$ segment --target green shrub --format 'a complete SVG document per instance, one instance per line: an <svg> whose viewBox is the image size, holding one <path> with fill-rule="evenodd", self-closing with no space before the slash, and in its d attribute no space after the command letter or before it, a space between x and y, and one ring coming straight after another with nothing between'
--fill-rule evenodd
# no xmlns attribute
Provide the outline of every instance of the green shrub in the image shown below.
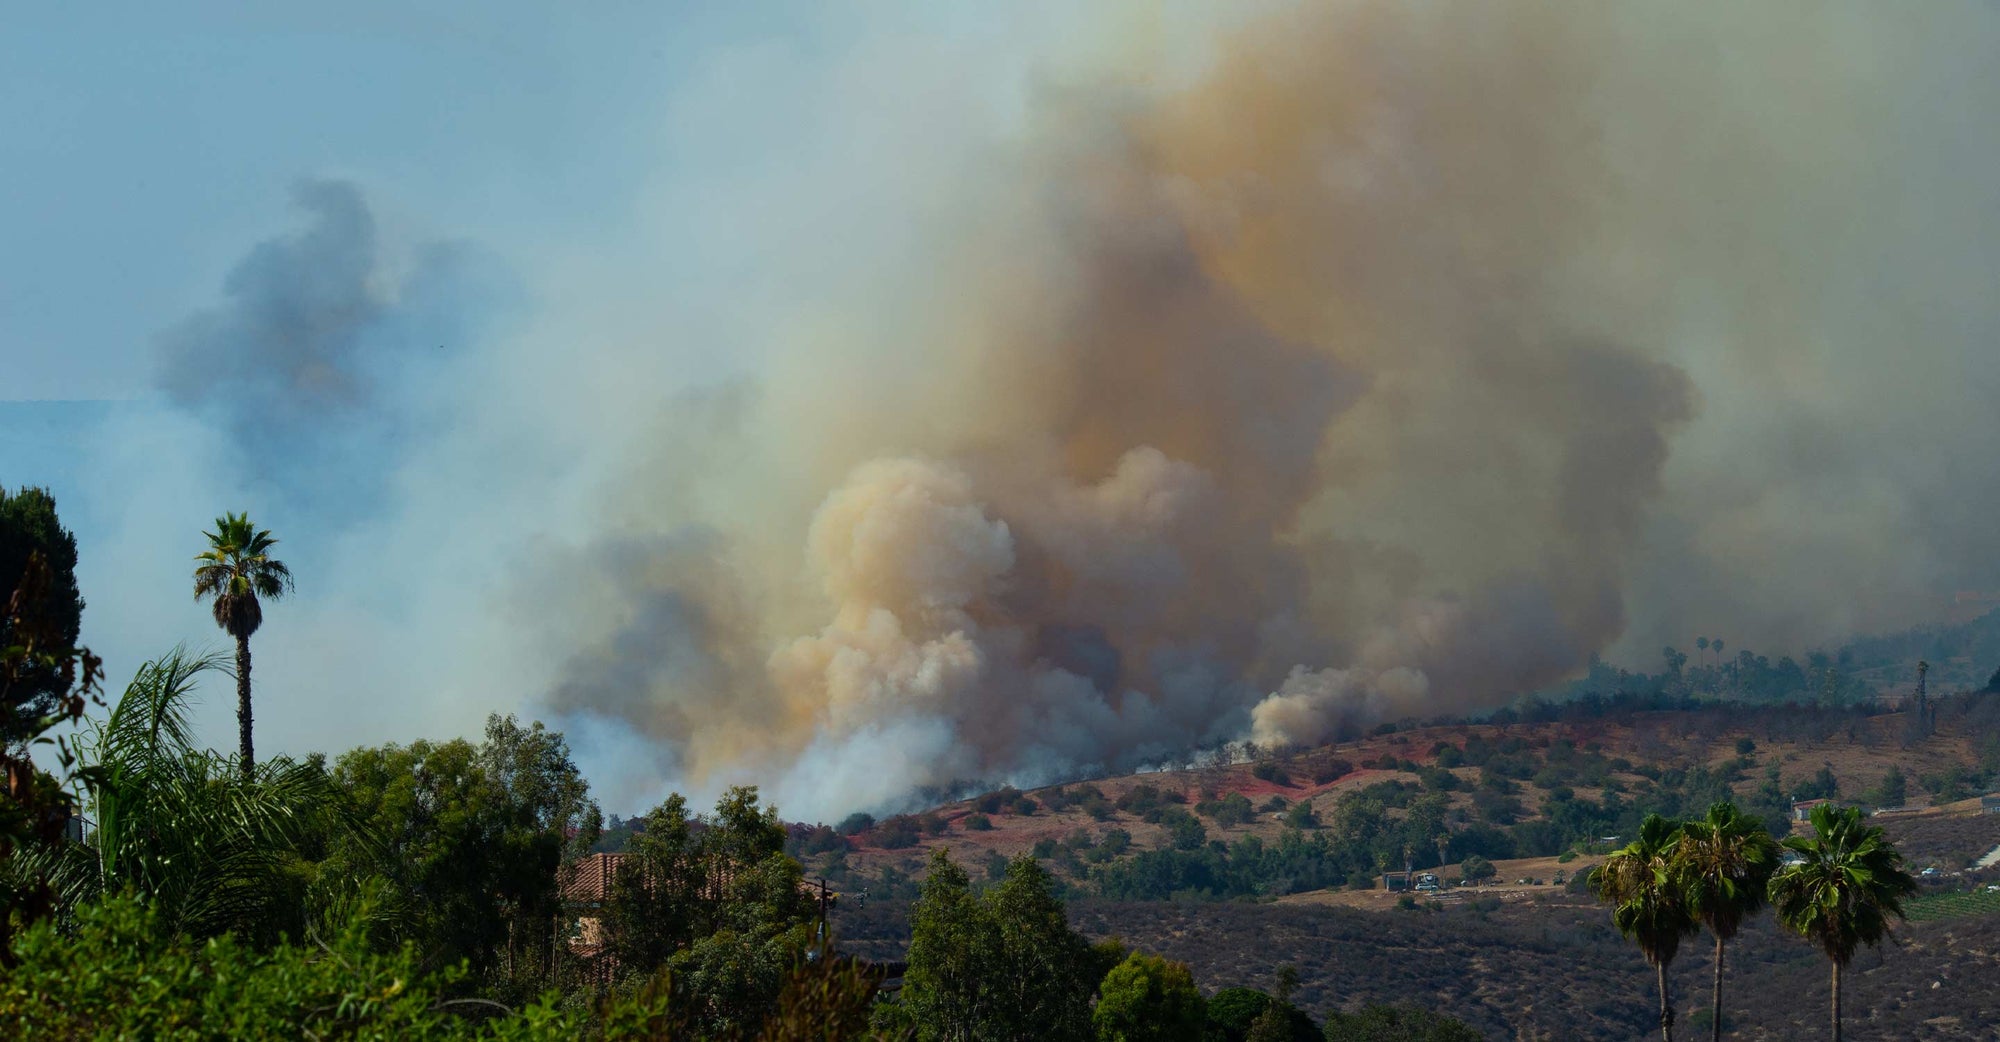
<svg viewBox="0 0 2000 1042"><path fill-rule="evenodd" d="M1258 779L1281 785L1289 785L1289 779L1286 773L1280 765L1272 761L1263 761L1254 765L1251 773Z"/></svg>
<svg viewBox="0 0 2000 1042"><path fill-rule="evenodd" d="M882 823L875 833L875 839L878 845L886 849L905 849L916 845L920 837L916 822L908 816L899 815Z"/></svg>
<svg viewBox="0 0 2000 1042"><path fill-rule="evenodd" d="M1206 1003L1186 965L1135 952L1105 975L1100 988L1101 996L1091 1017L1098 1042L1201 1042L1206 1024Z"/></svg>
<svg viewBox="0 0 2000 1042"><path fill-rule="evenodd" d="M1211 818L1220 826L1227 827L1245 824L1253 818L1254 811L1249 799L1240 793L1233 793L1219 800L1204 802L1196 806L1196 812Z"/></svg>
<svg viewBox="0 0 2000 1042"><path fill-rule="evenodd" d="M1324 1027L1325 1042L1481 1042L1482 1035L1470 1026L1449 1017L1413 1006L1395 1006L1372 1004L1355 1013L1332 1012Z"/></svg>
<svg viewBox="0 0 2000 1042"><path fill-rule="evenodd" d="M1354 765L1345 759L1335 758L1321 763L1314 768L1312 776L1316 784L1328 784L1354 772Z"/></svg>

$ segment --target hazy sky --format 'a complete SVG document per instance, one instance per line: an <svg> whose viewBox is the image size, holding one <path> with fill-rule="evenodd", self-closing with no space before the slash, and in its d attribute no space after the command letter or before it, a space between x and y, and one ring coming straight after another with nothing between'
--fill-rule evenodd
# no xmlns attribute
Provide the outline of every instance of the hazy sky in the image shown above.
<svg viewBox="0 0 2000 1042"><path fill-rule="evenodd" d="M486 712L528 712L563 726L612 810L643 810L667 787L762 781L802 815L894 805L916 787L972 776L1028 782L1231 737L1312 738L1350 717L1489 705L1604 656L1642 668L1701 634L1780 654L1937 617L1954 590L2000 588L1999 410L2000 158L2000 10L1988 5L1335 2L1181 5L1048 3L15 5L0 37L0 485L49 485L80 541L86 634L119 688L144 657L222 638L189 595L189 560L210 517L241 509L277 532L300 589L256 637L260 750L301 752L475 731ZM198 716L211 742L234 735L221 681Z"/></svg>
<svg viewBox="0 0 2000 1042"><path fill-rule="evenodd" d="M9 12L0 39L0 414L0 483L49 485L82 543L87 637L107 657L115 691L139 661L179 641L219 641L182 575L208 517L242 508L277 530L301 578L301 596L258 637L262 749L300 751L474 728L484 711L518 709L536 694L532 680L495 688L507 669L460 663L445 691L381 677L410 665L380 640L433 592L372 590L339 565L357 513L339 504L401 480L427 491L387 499L400 526L422 502L494 492L481 466L505 467L511 483L539 464L533 516L500 516L504 494L462 512L446 545L404 546L412 556L459 556L497 586L480 556L504 541L510 554L581 509L553 491L564 480L590 488L593 449L623 459L598 422L752 370L773 325L794 321L771 304L804 286L833 295L855 251L888 249L922 217L908 186L965 157L966 143L1017 120L1038 75L1103 38L1057 4L375 3L332 5L234 3L31 5ZM438 346L456 368L427 387L377 373L372 395L397 398L397 419L361 447L340 439L295 459L289 439L344 423L265 394L272 413L305 412L276 444L227 414L173 397L176 339L202 341L215 326L272 335L299 299L244 303L230 287L232 271L257 267L259 245L312 235L316 213L297 193L314 183L338 184L365 208L372 241L345 291L396 302L353 339L402 352L410 324L473 340ZM264 279L310 282L329 267L308 242ZM491 619L429 619L426 628L477 647ZM203 361L258 367L225 343L182 354L181 377ZM425 252L443 249L458 259L439 267L457 290L426 297ZM475 314L415 323L405 311L438 299ZM479 414L412 431L408 416L444 413L449 400ZM212 740L232 733L219 695L201 713ZM56 409L7 403L110 399L116 408ZM506 614L492 603L454 601L458 613ZM921 139L937 156L887 157ZM516 436L547 456L522 459ZM271 483L276 466L306 472ZM282 653L295 640L312 663ZM279 694L296 681L311 697Z"/></svg>

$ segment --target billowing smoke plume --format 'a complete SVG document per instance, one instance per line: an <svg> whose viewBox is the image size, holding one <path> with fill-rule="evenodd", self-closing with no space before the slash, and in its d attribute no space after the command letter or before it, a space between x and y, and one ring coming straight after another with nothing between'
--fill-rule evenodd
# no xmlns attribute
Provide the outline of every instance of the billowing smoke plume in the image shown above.
<svg viewBox="0 0 2000 1042"><path fill-rule="evenodd" d="M1646 668L1700 632L1776 654L1933 618L1954 589L2000 590L1999 395L2000 161L2000 13L1988 6L1360 2L1215 7L1198 26L1106 5L1051 5L1020 33L927 33L844 10L814 27L837 46L720 48L629 127L659 127L669 143L624 225L550 236L530 217L500 249L535 291L528 320L487 336L497 298L475 253L400 248L397 223L336 183L303 190L312 224L250 253L215 308L168 334L163 386L203 421L185 481L125 448L142 490L181 496L190 530L136 541L116 570L154 561L184 614L184 540L217 509L247 505L315 563L292 614L273 613L258 661L279 743L304 748L475 728L487 709L553 713L612 807L642 808L665 790L757 781L794 817L904 804L923 786L1050 777L1156 761L1211 742L1314 742L1385 717L1476 710L1573 674L1595 655ZM108 479L100 503L154 502Z"/></svg>
<svg viewBox="0 0 2000 1042"><path fill-rule="evenodd" d="M1216 740L1321 741L1350 720L1478 708L1571 674L1625 631L1627 573L1676 430L1694 414L1695 391L1650 329L1610 326L1576 307L1616 184L1597 147L1591 81L1607 72L1558 20L1454 27L1378 11L1253 28L1197 88L1164 94L1110 88L1046 97L1036 133L995 180L1026 201L992 200L1010 231L980 242L936 288L957 302L890 375L857 368L812 381L813 423L792 424L780 387L762 414L805 457L844 469L789 547L780 521L768 547L729 542L754 523L717 517L691 572L676 547L636 562L624 537L592 552L629 607L613 634L573 656L552 700L560 711L615 715L653 736L680 774L794 772L781 796L877 805L953 779L1035 780L1082 768L1126 766ZM769 551L805 548L803 592ZM801 593L825 613L802 624ZM748 470L739 481L789 480Z"/></svg>

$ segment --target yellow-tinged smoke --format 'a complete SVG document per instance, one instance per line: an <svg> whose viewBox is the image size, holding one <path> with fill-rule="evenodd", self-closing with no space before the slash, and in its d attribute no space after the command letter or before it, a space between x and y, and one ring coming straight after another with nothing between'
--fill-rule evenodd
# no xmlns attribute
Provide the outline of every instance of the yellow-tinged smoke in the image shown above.
<svg viewBox="0 0 2000 1042"><path fill-rule="evenodd" d="M1652 595L1676 581L1654 544L1701 545L1686 582L1707 585L1755 546L1720 547L1721 532L1768 534L1786 512L1781 469L1749 452L1780 498L1714 492L1717 457L1769 419L1743 397L1844 385L1869 345L1841 339L1846 303L1816 297L1874 273L1881 258L1834 258L1854 232L1821 224L1885 187L1881 170L1849 168L1889 144L1897 109L1867 100L1881 64L1907 61L1936 27L1887 26L1865 9L1674 10L1591 4L1396 3L1305 6L1232 31L1195 83L1164 89L1145 67L1042 95L1033 121L942 222L934 265L882 306L881 343L816 333L741 400L703 403L673 441L715 465L635 478L684 493L678 514L582 551L603 636L583 639L551 701L558 709L625 720L658 744L672 774L698 779L779 774L788 809L825 812L895 803L919 787L1130 765L1220 740L1321 741L1347 722L1477 708L1570 675L1626 634L1632 589ZM1668 460L1684 436L1696 442L1686 501L1676 499ZM1754 616L1760 594L1737 592L1728 610ZM1816 627L1871 619L1816 613Z"/></svg>

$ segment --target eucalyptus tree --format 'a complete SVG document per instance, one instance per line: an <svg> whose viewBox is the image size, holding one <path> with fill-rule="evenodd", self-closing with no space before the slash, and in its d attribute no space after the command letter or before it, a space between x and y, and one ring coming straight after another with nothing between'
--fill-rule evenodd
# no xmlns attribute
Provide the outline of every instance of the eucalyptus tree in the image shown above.
<svg viewBox="0 0 2000 1042"><path fill-rule="evenodd" d="M1660 998L1660 1024L1664 1042L1671 1042L1674 1019L1667 970L1678 951L1681 940L1699 929L1682 882L1677 876L1674 854L1681 835L1679 824L1654 814L1643 820L1637 839L1609 856L1593 875L1591 884L1600 900L1612 906L1614 924L1621 934L1636 944L1657 975Z"/></svg>
<svg viewBox="0 0 2000 1042"><path fill-rule="evenodd" d="M1888 934L1890 917L1903 918L1901 899L1918 891L1915 879L1903 870L1903 858L1878 827L1865 826L1859 808L1814 807L1810 818L1814 835L1787 837L1782 846L1799 854L1802 860L1779 869L1769 885L1770 898L1781 924L1819 945L1831 962L1831 1021L1833 1042L1842 1038L1842 974L1860 945L1876 946Z"/></svg>
<svg viewBox="0 0 2000 1042"><path fill-rule="evenodd" d="M1713 1038L1719 1042L1723 1028L1722 1001L1725 945L1734 938L1743 922L1765 906L1769 881L1779 862L1779 848L1759 819L1742 814L1733 803L1719 802L1710 807L1705 818L1686 822L1675 848L1671 866L1684 886L1689 910L1715 937L1712 1003Z"/></svg>
<svg viewBox="0 0 2000 1042"><path fill-rule="evenodd" d="M247 781L255 775L252 728L250 637L262 626L262 600L277 600L293 589L293 578L287 566L269 555L277 541L268 530L255 528L246 514L227 513L216 520L214 531L204 533L211 547L194 558L200 563L193 574L195 599L211 598L215 622L235 639L240 761L241 774Z"/></svg>

